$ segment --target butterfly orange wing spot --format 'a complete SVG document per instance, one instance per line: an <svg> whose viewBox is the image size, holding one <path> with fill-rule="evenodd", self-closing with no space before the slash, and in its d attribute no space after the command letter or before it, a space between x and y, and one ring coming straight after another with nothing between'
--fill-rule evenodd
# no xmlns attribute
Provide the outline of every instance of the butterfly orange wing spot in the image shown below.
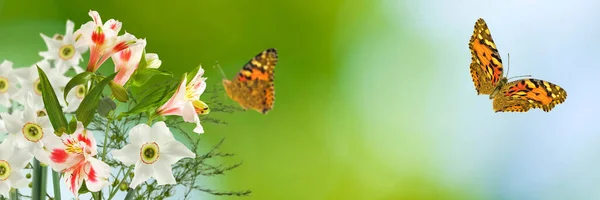
<svg viewBox="0 0 600 200"><path fill-rule="evenodd" d="M513 111L524 112L532 108L540 108L545 111L548 112L557 105L564 102L566 100L567 94L565 90L559 86L546 81L535 79L523 79L507 83L501 90L502 93L497 95L494 99L494 109L497 111Z"/></svg>
<svg viewBox="0 0 600 200"><path fill-rule="evenodd" d="M475 24L474 31L469 43L469 47L471 51L472 62L471 65L471 73L478 94L491 94L497 85L503 77L503 68L501 59L488 27L484 20L480 18Z"/></svg>
<svg viewBox="0 0 600 200"><path fill-rule="evenodd" d="M253 109L264 114L271 110L274 104L275 95L274 86L274 69L278 59L277 49L271 48L260 53L253 58L248 62L244 66L233 81L225 80L224 79L223 84L229 97L240 104L240 106L246 109L249 108Z"/></svg>

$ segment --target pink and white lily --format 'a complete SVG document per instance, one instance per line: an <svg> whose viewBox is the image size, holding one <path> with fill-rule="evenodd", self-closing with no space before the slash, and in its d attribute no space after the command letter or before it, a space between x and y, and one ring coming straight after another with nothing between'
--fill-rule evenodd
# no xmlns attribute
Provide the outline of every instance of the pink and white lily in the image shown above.
<svg viewBox="0 0 600 200"><path fill-rule="evenodd" d="M81 26L80 30L76 31L76 38L81 36L81 40L77 40L77 42L82 42L90 47L90 59L87 67L87 71L94 72L113 54L123 50L135 42L135 37L127 33L122 36L117 36L122 26L122 23L114 19L110 19L103 24L99 14L95 11L88 11L93 20Z"/></svg>
<svg viewBox="0 0 600 200"><path fill-rule="evenodd" d="M114 82L121 86L122 86L128 81L135 70L137 69L146 45L146 41L147 40L143 39L136 40L136 44L132 45L121 51L112 55L112 59L114 63L115 67L115 72L118 72L114 79Z"/></svg>
<svg viewBox="0 0 600 200"><path fill-rule="evenodd" d="M50 166L56 171L63 172L68 189L76 196L84 180L88 189L88 190L94 192L100 191L101 189L109 184L108 179L110 172L110 166L94 157L97 155L97 145L92 133L84 128L82 123L78 121L76 130L72 135L63 134L60 142L47 145L47 148L50 152Z"/></svg>
<svg viewBox="0 0 600 200"><path fill-rule="evenodd" d="M205 133L199 119L198 114L206 114L208 110L208 106L203 102L199 100L200 95L206 90L206 78L202 76L204 72L203 68L199 67L198 71L192 80L186 86L187 78L185 75L174 95L163 105L157 109L156 113L164 116L175 115L182 116L185 122L192 122L197 124L193 132L200 133Z"/></svg>

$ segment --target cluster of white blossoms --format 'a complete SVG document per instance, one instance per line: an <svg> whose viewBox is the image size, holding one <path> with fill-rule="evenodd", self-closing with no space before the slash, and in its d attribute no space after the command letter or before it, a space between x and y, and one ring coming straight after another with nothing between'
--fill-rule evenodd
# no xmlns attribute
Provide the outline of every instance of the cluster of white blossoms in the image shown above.
<svg viewBox="0 0 600 200"><path fill-rule="evenodd" d="M57 34L51 37L41 34L48 49L40 54L42 60L28 67L15 68L12 62L4 60L0 65L0 107L9 108L10 112L0 113L0 135L7 135L0 145L0 196L8 197L10 188L27 187L28 180L19 172L34 158L61 174L68 188L77 196L83 183L89 191L96 192L109 185L111 177L111 166L102 161L104 158L98 155L98 145L93 133L77 118L76 129L70 134L60 134L53 127L44 103L38 68L44 71L60 104L64 115L73 116L92 87L91 81L74 87L68 91L64 91L71 78L64 74L96 73L97 69L111 57L116 75L111 83L127 88L130 80L141 62L145 61L146 68L159 68L162 63L157 54L145 53L146 40L137 38L129 32L119 35L122 25L118 20L110 19L103 24L99 14L94 10L88 13L92 19L75 30L75 24L71 21L67 21L65 35ZM164 122L160 121L150 126L144 123L134 126L128 133L129 144L123 148L113 150L109 155L127 165L135 165L133 178L129 186L133 188L153 177L159 185L176 183L170 166L183 158L194 158L195 154L173 137L172 133ZM190 81L184 76L172 97L162 105L156 107L154 114L164 116L174 115L183 117L185 122L196 123L195 133L204 133L198 114L202 114L209 107L199 99L206 87L203 68L199 67L195 75ZM84 60L83 54L89 51L89 59L85 69L79 66Z"/></svg>

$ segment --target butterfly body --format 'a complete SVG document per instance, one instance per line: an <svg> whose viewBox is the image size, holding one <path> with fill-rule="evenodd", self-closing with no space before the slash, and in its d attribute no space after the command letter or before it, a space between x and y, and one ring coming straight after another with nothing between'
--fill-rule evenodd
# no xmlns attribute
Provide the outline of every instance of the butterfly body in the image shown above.
<svg viewBox="0 0 600 200"><path fill-rule="evenodd" d="M559 86L543 80L529 78L508 82L507 78L503 76L503 67L501 58L485 21L481 18L476 22L474 32L469 43L469 47L471 51L472 59L470 67L470 72L478 95L488 94L493 101L493 108L495 112L526 112L532 108L539 108L546 112L548 112L558 104L563 103L566 99L567 94L565 90Z"/></svg>
<svg viewBox="0 0 600 200"><path fill-rule="evenodd" d="M274 69L278 59L278 55L276 49L270 48L258 54L247 63L244 66L234 79L230 80L224 79L223 84L226 92L231 99L239 103L240 106L245 109L252 109L264 114L268 113L272 109L275 100L274 81Z"/></svg>

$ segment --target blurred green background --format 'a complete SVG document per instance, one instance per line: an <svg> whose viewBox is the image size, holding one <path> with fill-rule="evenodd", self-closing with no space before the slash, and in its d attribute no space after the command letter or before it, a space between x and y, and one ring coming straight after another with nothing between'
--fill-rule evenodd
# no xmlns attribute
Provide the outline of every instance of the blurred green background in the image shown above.
<svg viewBox="0 0 600 200"><path fill-rule="evenodd" d="M83 1L65 0L43 1L28 0L12 1L0 0L0 59L10 59L17 67L29 66L42 58L37 53L46 49L40 34L64 33L65 20L73 20L77 27L90 20L89 9L98 11L104 21L113 18L123 22L122 30L147 39L147 52L157 53L163 62L162 68L172 71L177 76L203 63L210 87L220 87L221 74L211 66L218 60L229 78L233 77L250 58L266 48L278 48L279 61L275 71L276 102L273 110L266 115L251 111L217 115L230 124L225 126L206 124L203 138L206 145L212 145L222 138L227 138L221 150L238 155L233 161L243 161L243 165L225 176L202 178L199 185L220 190L253 190L250 199L412 199L435 200L504 199L566 199L587 194L584 189L563 188L561 184L570 180L555 178L549 174L576 173L565 169L583 169L539 161L539 165L528 163L547 147L564 146L554 152L555 159L570 157L567 146L582 146L582 141L565 140L560 131L571 130L573 135L589 133L592 129L575 129L588 121L572 123L564 121L589 108L569 107L569 101L577 101L576 80L563 78L555 62L536 60L546 57L561 57L575 59L594 50L585 52L535 51L517 46L525 41L542 47L545 41L530 40L531 35L551 35L520 27L535 27L507 15L527 16L558 27L567 25L582 15L588 18L598 3L587 1L568 8L576 14L562 12L563 16L576 16L568 21L546 20L532 13L551 13L564 7L560 4L539 8L535 1L512 1L503 6L516 9L511 12L494 7L501 5L487 2L472 1L466 9L445 1L335 0L326 1L234 0L208 1ZM468 69L470 58L467 44L477 17L489 17L494 36L503 56L514 51L512 75L534 74L558 83L569 91L569 100L548 114L540 111L517 115L493 114L488 97L476 96ZM572 166L600 166L600 160L586 157ZM199 199L235 199L239 197L219 197L199 193ZM543 123L553 123L553 127L533 127ZM521 137L520 130L531 134L529 139ZM537 137L533 132L555 137ZM548 144L538 148L533 143ZM556 39L565 35L553 35ZM539 174L542 169L548 174Z"/></svg>

